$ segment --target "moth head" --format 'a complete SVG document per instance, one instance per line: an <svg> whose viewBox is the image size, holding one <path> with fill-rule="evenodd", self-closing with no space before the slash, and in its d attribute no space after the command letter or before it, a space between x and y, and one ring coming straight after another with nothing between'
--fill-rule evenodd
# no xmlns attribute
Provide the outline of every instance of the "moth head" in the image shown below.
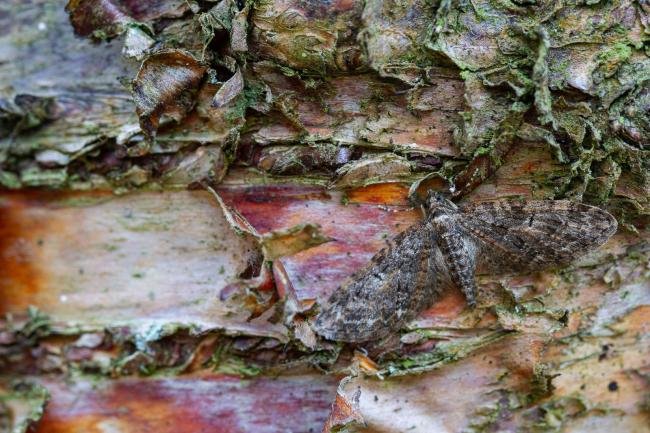
<svg viewBox="0 0 650 433"><path fill-rule="evenodd" d="M439 212L445 213L446 212L454 212L458 211L458 207L454 203L448 199L441 193L437 191L430 190L428 193L427 198L424 205L425 209L428 214Z"/></svg>

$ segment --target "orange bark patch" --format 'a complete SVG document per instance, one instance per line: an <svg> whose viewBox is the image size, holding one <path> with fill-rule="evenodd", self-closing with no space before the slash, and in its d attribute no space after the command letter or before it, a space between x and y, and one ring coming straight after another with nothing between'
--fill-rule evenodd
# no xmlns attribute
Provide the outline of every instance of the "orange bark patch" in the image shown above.
<svg viewBox="0 0 650 433"><path fill-rule="evenodd" d="M408 205L407 194L408 196L408 187L401 183L386 183L384 184L376 184L353 189L348 194L349 201L353 203L367 203L393 205Z"/></svg>
<svg viewBox="0 0 650 433"><path fill-rule="evenodd" d="M650 305L642 305L639 306L629 313L617 323L612 326L613 328L629 332L645 334L650 333Z"/></svg>
<svg viewBox="0 0 650 433"><path fill-rule="evenodd" d="M430 308L424 311L419 317L435 321L437 325L442 325L447 324L461 313L466 308L466 301L462 293L458 290L446 290L440 299Z"/></svg>
<svg viewBox="0 0 650 433"><path fill-rule="evenodd" d="M41 234L48 230L47 221L41 221L37 218L31 218L24 212L28 205L20 196L10 195L0 201L0 267L2 271L0 275L0 314L23 309L29 305L31 297L41 288L41 277L35 265L39 247L42 243Z"/></svg>
<svg viewBox="0 0 650 433"><path fill-rule="evenodd" d="M25 310L28 306L42 303L46 284L43 266L47 265L47 245L49 234L55 233L62 234L76 228L59 219L50 210L64 204L66 200L93 200L113 194L106 191L76 192L22 191L20 192L3 192L0 198L0 271L0 314Z"/></svg>

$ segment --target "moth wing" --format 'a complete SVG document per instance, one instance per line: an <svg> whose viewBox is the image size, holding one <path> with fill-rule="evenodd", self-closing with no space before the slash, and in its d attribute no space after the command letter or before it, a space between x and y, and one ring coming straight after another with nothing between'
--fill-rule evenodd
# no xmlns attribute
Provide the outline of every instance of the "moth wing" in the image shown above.
<svg viewBox="0 0 650 433"><path fill-rule="evenodd" d="M433 302L435 283L432 268L429 262L431 249L431 236L427 234L422 225L418 224L395 237L388 245L374 256L366 267L354 275L334 292L321 309L313 325L314 331L328 339L349 342L362 342L380 339L399 329L402 325Z"/></svg>
<svg viewBox="0 0 650 433"><path fill-rule="evenodd" d="M568 201L504 201L475 204L468 204L461 207L462 212L457 221L476 243L479 253L477 259L477 273L492 273L496 274L511 271L532 271L567 264L585 253L602 245L614 234L617 228L617 222L611 214L596 207Z"/></svg>

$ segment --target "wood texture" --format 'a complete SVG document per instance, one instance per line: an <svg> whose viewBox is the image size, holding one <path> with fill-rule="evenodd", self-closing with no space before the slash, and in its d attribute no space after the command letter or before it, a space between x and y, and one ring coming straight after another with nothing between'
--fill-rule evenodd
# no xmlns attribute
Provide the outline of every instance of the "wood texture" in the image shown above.
<svg viewBox="0 0 650 433"><path fill-rule="evenodd" d="M650 178L648 102L648 8L644 2L516 2L272 1L78 0L60 3L13 0L0 4L0 426L0 431L75 432L289 432L649 432ZM451 289L382 344L346 345L319 339L307 326L316 308L395 236L422 220L407 198L410 192L424 197L429 189L453 193L455 202L471 204L507 199L570 200L598 206L615 215L620 229L601 249L559 270L477 278L478 308L469 310L461 292Z"/></svg>

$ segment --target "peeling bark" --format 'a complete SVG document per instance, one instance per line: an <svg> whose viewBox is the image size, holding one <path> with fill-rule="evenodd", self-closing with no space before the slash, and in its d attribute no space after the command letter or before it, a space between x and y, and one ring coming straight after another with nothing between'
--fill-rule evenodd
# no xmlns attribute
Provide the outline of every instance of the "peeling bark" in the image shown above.
<svg viewBox="0 0 650 433"><path fill-rule="evenodd" d="M66 7L39 0L0 5L0 287L0 432L200 431L533 432L650 432L650 246L649 10L644 2L621 0L607 2L389 1L344 2L252 1L69 1ZM320 339L308 326L322 302L391 239L422 219L411 200L430 189L444 192L458 201L482 202L504 198L574 200L602 207L617 217L619 232L601 249L560 270L479 278L479 309L469 309L459 291L448 289L434 305L383 342L358 346Z"/></svg>

